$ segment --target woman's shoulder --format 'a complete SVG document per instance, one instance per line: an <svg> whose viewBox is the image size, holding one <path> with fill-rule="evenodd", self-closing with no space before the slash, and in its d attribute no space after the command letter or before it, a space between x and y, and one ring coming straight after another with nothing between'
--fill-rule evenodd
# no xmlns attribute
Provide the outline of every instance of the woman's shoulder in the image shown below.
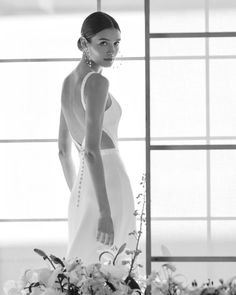
<svg viewBox="0 0 236 295"><path fill-rule="evenodd" d="M101 93L108 92L109 84L109 80L100 73L92 72L90 72L85 75L88 75L86 80L84 84L85 92L87 95L97 93L95 94Z"/></svg>
<svg viewBox="0 0 236 295"><path fill-rule="evenodd" d="M64 79L62 85L62 89L66 89L66 88L70 87L70 85L72 81L73 79L74 81L74 73L73 71L68 74L67 75Z"/></svg>
<svg viewBox="0 0 236 295"><path fill-rule="evenodd" d="M92 72L88 72L85 76L85 77L88 76L87 81L88 79L88 83L92 86L104 86L109 85L109 80L104 76L100 73L95 72L91 71Z"/></svg>
<svg viewBox="0 0 236 295"><path fill-rule="evenodd" d="M60 98L64 99L63 98L68 96L71 88L72 77L72 73L68 74L64 79L62 85L62 97Z"/></svg>
<svg viewBox="0 0 236 295"><path fill-rule="evenodd" d="M85 82L83 86L82 84L82 91L84 94L84 99L85 97L87 103L92 102L90 103L94 106L98 103L102 105L107 98L108 89L109 87L109 83L108 79L99 73L93 72L94 73L90 72L87 74L85 74L89 76L88 77Z"/></svg>

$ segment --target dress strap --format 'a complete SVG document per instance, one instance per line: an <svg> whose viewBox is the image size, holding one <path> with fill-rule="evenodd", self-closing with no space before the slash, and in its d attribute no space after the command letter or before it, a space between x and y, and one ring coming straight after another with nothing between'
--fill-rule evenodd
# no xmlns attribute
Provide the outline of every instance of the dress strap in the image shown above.
<svg viewBox="0 0 236 295"><path fill-rule="evenodd" d="M93 72L88 72L83 79L82 83L81 84L81 101L84 108L85 110L86 108L84 97L84 90L87 79L93 74L96 72L91 71Z"/></svg>

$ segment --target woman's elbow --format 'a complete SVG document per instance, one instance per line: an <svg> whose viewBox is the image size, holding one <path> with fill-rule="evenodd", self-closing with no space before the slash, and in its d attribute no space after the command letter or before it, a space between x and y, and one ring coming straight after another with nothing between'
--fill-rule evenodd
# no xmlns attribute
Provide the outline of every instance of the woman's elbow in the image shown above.
<svg viewBox="0 0 236 295"><path fill-rule="evenodd" d="M67 146L63 145L59 145L58 148L58 155L60 160L67 158L70 156L70 151Z"/></svg>
<svg viewBox="0 0 236 295"><path fill-rule="evenodd" d="M95 161L98 156L100 155L100 151L99 147L92 146L94 147L85 146L85 150L84 150L86 161L87 159L90 163L91 162Z"/></svg>

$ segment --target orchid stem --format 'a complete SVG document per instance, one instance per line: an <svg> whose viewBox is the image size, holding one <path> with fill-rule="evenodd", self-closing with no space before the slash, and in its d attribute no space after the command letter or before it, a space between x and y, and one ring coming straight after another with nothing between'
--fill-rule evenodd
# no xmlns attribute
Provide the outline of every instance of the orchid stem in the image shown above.
<svg viewBox="0 0 236 295"><path fill-rule="evenodd" d="M48 260L54 269L56 269L56 268L49 257L47 255L45 259L49 259Z"/></svg>
<svg viewBox="0 0 236 295"><path fill-rule="evenodd" d="M129 277L133 269L134 263L138 254L137 255L138 251L139 243L141 237L142 231L143 217L145 204L145 200L144 199L143 204L141 212L141 218L140 227L137 238L136 238L137 240L135 252L131 263L130 269L128 275Z"/></svg>

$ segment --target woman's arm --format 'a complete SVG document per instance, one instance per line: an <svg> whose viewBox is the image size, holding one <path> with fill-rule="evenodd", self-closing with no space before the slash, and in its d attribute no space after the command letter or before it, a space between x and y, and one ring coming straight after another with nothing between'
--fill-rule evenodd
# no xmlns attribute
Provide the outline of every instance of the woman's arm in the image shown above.
<svg viewBox="0 0 236 295"><path fill-rule="evenodd" d="M62 111L61 109L60 121L59 134L58 143L59 153L59 157L63 170L64 175L70 191L72 190L76 176L76 173L74 164L72 159L71 150L71 146L72 140Z"/></svg>
<svg viewBox="0 0 236 295"><path fill-rule="evenodd" d="M88 80L85 87L86 106L85 123L85 159L90 171L96 194L100 215L97 239L106 244L112 244L114 239L113 228L113 224L111 218L111 212L106 189L104 170L100 149L101 145L101 141L103 121L107 99L109 83L107 79L99 74L92 74Z"/></svg>

